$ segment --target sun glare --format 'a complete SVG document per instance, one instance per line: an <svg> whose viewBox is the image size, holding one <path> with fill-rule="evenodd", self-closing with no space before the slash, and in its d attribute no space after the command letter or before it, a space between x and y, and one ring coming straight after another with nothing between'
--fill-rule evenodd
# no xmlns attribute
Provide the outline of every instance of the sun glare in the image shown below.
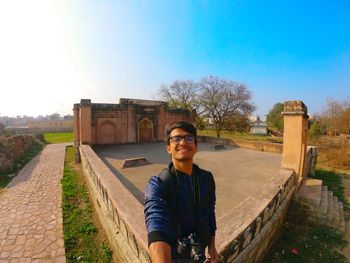
<svg viewBox="0 0 350 263"><path fill-rule="evenodd" d="M0 30L1 34L0 49L0 87L3 95L0 96L0 113L2 116L16 114L9 112L5 112L9 105L15 103L18 105L18 113L29 115L37 115L42 113L43 108L51 110L51 112L58 112L61 110L62 98L62 94L69 91L72 79L68 54L66 47L63 24L59 22L64 20L60 17L59 10L52 1L42 0L44 1L1 1L0 6ZM47 100L42 100L43 95L49 95Z"/></svg>

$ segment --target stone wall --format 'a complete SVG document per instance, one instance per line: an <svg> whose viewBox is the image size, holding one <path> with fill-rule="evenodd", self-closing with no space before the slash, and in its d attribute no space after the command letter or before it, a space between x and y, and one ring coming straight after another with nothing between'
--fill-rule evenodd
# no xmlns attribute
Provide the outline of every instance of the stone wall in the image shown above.
<svg viewBox="0 0 350 263"><path fill-rule="evenodd" d="M200 142L204 142L216 144L218 143L221 144L235 146L243 148L261 151L273 152L278 153L282 153L283 148L283 144L266 142L254 141L250 140L238 139L220 138L209 136L198 136L198 141Z"/></svg>
<svg viewBox="0 0 350 263"><path fill-rule="evenodd" d="M15 162L19 160L27 149L38 139L33 135L18 135L14 136L0 136L0 172L5 173L11 171Z"/></svg>
<svg viewBox="0 0 350 263"><path fill-rule="evenodd" d="M109 240L117 254L122 256L121 262L151 262L148 255L147 236L144 221L143 206L122 184L88 145L83 145L79 147L84 174L86 178L91 196L101 223L104 228Z"/></svg>
<svg viewBox="0 0 350 263"><path fill-rule="evenodd" d="M19 135L22 134L34 134L46 132L73 132L73 128L67 127L54 127L38 128L40 127L32 128L25 127L23 128L7 128L7 130Z"/></svg>
<svg viewBox="0 0 350 263"><path fill-rule="evenodd" d="M281 170L279 174L271 175L271 181L262 187L262 192L271 192L270 198L261 198L257 192L255 200L247 200L218 219L217 244L221 258L220 262L257 262L262 259L278 233L288 209L288 205L295 188L295 174L291 171ZM90 192L101 222L114 249L123 256L122 262L150 262L148 253L146 229L144 223L143 206L122 184L94 152L88 144L79 146L83 169L88 183ZM246 211L254 211L252 214ZM255 205L255 209L250 208Z"/></svg>
<svg viewBox="0 0 350 263"><path fill-rule="evenodd" d="M284 183L276 187L276 192L272 199L267 200L261 199L257 196L255 200L247 200L239 205L240 207L235 208L229 213L219 219L218 224L217 238L218 242L218 251L220 255L220 262L248 263L252 262L260 262L268 251L279 232L282 226L285 217L287 213L291 198L295 190L295 173L281 169L280 176L286 179ZM250 215L245 212L249 206L258 206L258 213L255 215ZM240 225L236 226L233 223L238 217ZM223 221L227 221L225 224Z"/></svg>
<svg viewBox="0 0 350 263"><path fill-rule="evenodd" d="M196 115L195 111L190 111L183 109L175 109L169 108L167 103L159 101L131 99L120 98L120 104L109 104L93 103L88 99L83 99L80 103L74 104L74 132L76 145L85 144L95 145L104 144L120 144L129 143L148 142L163 141L165 137L166 131L174 122L182 120L187 121L191 123L195 122Z"/></svg>
<svg viewBox="0 0 350 263"><path fill-rule="evenodd" d="M315 174L317 159L318 151L316 146L307 146L306 162L305 169L305 173L304 171L305 176L314 176Z"/></svg>

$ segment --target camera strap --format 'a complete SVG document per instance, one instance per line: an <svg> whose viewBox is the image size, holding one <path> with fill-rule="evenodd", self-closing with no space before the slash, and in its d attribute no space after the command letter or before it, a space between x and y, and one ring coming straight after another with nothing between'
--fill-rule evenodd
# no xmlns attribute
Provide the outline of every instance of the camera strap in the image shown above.
<svg viewBox="0 0 350 263"><path fill-rule="evenodd" d="M192 173L193 191L194 191L193 195L194 199L194 205L197 209L200 205L200 201L201 203L200 196L200 191L199 180L197 171L194 169Z"/></svg>

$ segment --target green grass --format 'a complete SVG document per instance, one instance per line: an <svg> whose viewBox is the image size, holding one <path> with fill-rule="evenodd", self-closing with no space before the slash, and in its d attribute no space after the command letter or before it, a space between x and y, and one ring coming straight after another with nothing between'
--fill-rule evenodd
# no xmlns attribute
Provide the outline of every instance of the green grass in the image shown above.
<svg viewBox="0 0 350 263"><path fill-rule="evenodd" d="M73 132L45 132L44 135L45 141L47 141L49 143L57 143L72 142L74 141Z"/></svg>
<svg viewBox="0 0 350 263"><path fill-rule="evenodd" d="M331 228L315 224L305 220L309 216L305 208L300 207L298 203L292 201L287 217L282 227L281 233L266 257L264 258L263 263L278 263L282 262L289 263L317 263L321 262L332 263L343 263L347 262L345 256L339 253L339 249L345 247L347 243L340 234L336 232Z"/></svg>
<svg viewBox="0 0 350 263"><path fill-rule="evenodd" d="M93 211L90 203L84 178L80 171L74 167L74 147L67 147L64 174L62 181L63 196L62 205L63 209L64 237L67 262L75 262L79 261L86 262L113 262L112 253L107 244L103 239L101 240L99 231L93 219Z"/></svg>
<svg viewBox="0 0 350 263"><path fill-rule="evenodd" d="M252 140L256 141L275 142L280 143L283 141L282 138L274 138L268 135L253 135L247 132L224 131L223 131L222 131L220 135L221 138L239 139ZM198 135L216 137L216 131L214 130L198 130Z"/></svg>
<svg viewBox="0 0 350 263"><path fill-rule="evenodd" d="M321 262L340 263L347 262L346 258L338 252L340 248L343 248L347 243L342 236L335 232L332 228L324 226L318 225L307 220L310 216L306 208L293 201L289 209L287 217L284 223L280 234L269 253L263 262L268 263L280 262L295 263ZM338 197L339 200L343 202L346 214L349 214L349 205L346 200L344 194L344 188L341 179L341 175L333 171L322 169L318 167L315 174L314 178L323 180L323 184L327 186L329 190L333 191L333 195ZM297 255L290 252L294 248L298 251Z"/></svg>
<svg viewBox="0 0 350 263"><path fill-rule="evenodd" d="M4 173L0 173L0 190L6 187L8 185L7 184L13 179L8 177L8 174L16 174L31 160L42 150L44 146L41 142L37 141L35 141L23 154L20 159L15 162L12 168Z"/></svg>

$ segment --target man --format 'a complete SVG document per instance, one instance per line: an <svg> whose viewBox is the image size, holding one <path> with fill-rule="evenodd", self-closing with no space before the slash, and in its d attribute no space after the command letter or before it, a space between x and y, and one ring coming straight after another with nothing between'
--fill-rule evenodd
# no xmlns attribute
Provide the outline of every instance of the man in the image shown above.
<svg viewBox="0 0 350 263"><path fill-rule="evenodd" d="M216 219L215 216L215 183L211 173L201 169L193 163L193 158L197 151L197 130L192 124L185 122L178 122L171 126L167 134L167 143L166 150L171 156L172 161L167 169L163 170L158 176L152 176L149 181L145 191L145 221L148 233L148 239L150 256L153 263L163 262L168 263L172 261L176 262L181 260L190 259L196 262L218 262L218 256L215 244ZM208 246L208 256L206 260L204 249Z"/></svg>

